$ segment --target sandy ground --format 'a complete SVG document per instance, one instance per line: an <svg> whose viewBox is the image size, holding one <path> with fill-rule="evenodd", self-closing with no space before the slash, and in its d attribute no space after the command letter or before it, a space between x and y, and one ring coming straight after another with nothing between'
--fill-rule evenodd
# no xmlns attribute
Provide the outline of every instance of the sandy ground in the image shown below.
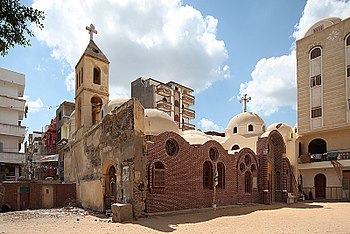
<svg viewBox="0 0 350 234"><path fill-rule="evenodd" d="M153 216L128 223L112 223L111 219L105 218L100 215L90 213L78 208L66 209L68 208L43 210L9 212L0 214L0 233L105 233L164 233L168 232L181 233L189 233L193 234L198 233L350 233L350 203L343 202L333 203L298 203L290 205L283 204L265 205L258 204L213 210L204 210L191 213L181 214L175 214L164 216Z"/></svg>

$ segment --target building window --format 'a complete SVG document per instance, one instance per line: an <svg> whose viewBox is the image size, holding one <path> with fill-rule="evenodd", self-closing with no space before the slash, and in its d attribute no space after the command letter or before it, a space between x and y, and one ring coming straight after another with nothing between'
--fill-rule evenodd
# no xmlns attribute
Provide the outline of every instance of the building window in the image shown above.
<svg viewBox="0 0 350 234"><path fill-rule="evenodd" d="M239 150L240 148L240 146L236 144L232 146L231 150Z"/></svg>
<svg viewBox="0 0 350 234"><path fill-rule="evenodd" d="M321 74L319 74L319 75L311 77L310 84L311 87L318 86L316 85L321 85Z"/></svg>
<svg viewBox="0 0 350 234"><path fill-rule="evenodd" d="M213 170L211 162L207 161L203 163L203 188L212 189L213 187Z"/></svg>
<svg viewBox="0 0 350 234"><path fill-rule="evenodd" d="M248 132L253 132L253 126L254 125L250 124L248 126Z"/></svg>
<svg viewBox="0 0 350 234"><path fill-rule="evenodd" d="M175 115L174 117L174 121L179 122L180 120L179 115Z"/></svg>
<svg viewBox="0 0 350 234"><path fill-rule="evenodd" d="M348 106L348 110L350 110L350 99L347 100Z"/></svg>
<svg viewBox="0 0 350 234"><path fill-rule="evenodd" d="M62 118L62 112L60 111L58 115L58 120L61 120Z"/></svg>
<svg viewBox="0 0 350 234"><path fill-rule="evenodd" d="M3 142L0 142L0 152L3 152Z"/></svg>
<svg viewBox="0 0 350 234"><path fill-rule="evenodd" d="M177 100L175 100L175 104L174 102L175 107L179 107L180 105L179 106L179 101Z"/></svg>
<svg viewBox="0 0 350 234"><path fill-rule="evenodd" d="M76 88L77 90L79 86L78 81L78 74L76 74Z"/></svg>
<svg viewBox="0 0 350 234"><path fill-rule="evenodd" d="M245 193L251 193L252 191L252 182L251 173L248 171L246 171L245 174Z"/></svg>
<svg viewBox="0 0 350 234"><path fill-rule="evenodd" d="M100 117L100 113L102 105L102 101L100 97L96 96L95 96L91 98L92 114L92 125L93 125L99 121Z"/></svg>
<svg viewBox="0 0 350 234"><path fill-rule="evenodd" d="M249 166L251 163L251 159L249 155L246 155L244 160L247 167L249 167Z"/></svg>
<svg viewBox="0 0 350 234"><path fill-rule="evenodd" d="M322 107L314 107L316 108L312 108L311 113L311 118L315 118L323 116L322 115Z"/></svg>
<svg viewBox="0 0 350 234"><path fill-rule="evenodd" d="M349 77L350 77L350 67L349 65L346 69L346 76ZM349 38L350 38L350 37L349 36Z"/></svg>
<svg viewBox="0 0 350 234"><path fill-rule="evenodd" d="M316 48L312 50L310 55L310 59L313 59L318 57L321 56L321 49L320 48Z"/></svg>
<svg viewBox="0 0 350 234"><path fill-rule="evenodd" d="M346 40L346 46L349 46L350 44L350 36L348 36Z"/></svg>
<svg viewBox="0 0 350 234"><path fill-rule="evenodd" d="M165 169L164 164L160 162L156 162L154 165L153 183L153 187L156 188L160 188L165 187Z"/></svg>
<svg viewBox="0 0 350 234"><path fill-rule="evenodd" d="M101 85L101 73L99 69L98 68L94 68L93 71L93 83L100 85Z"/></svg>
<svg viewBox="0 0 350 234"><path fill-rule="evenodd" d="M219 155L218 151L215 147L211 147L209 150L209 156L212 161L216 161L218 159Z"/></svg>
<svg viewBox="0 0 350 234"><path fill-rule="evenodd" d="M78 106L77 111L78 109L77 118L77 127L78 129L81 125L81 114L82 110L81 103L81 99L79 96L78 102Z"/></svg>
<svg viewBox="0 0 350 234"><path fill-rule="evenodd" d="M178 153L179 147L178 143L175 140L171 139L172 140L167 140L166 143L166 151L169 156L174 156Z"/></svg>
<svg viewBox="0 0 350 234"><path fill-rule="evenodd" d="M313 29L313 33L316 33L322 31L324 29L324 25L322 25L324 24L320 25L316 27Z"/></svg>
<svg viewBox="0 0 350 234"><path fill-rule="evenodd" d="M83 68L81 68L81 83L83 83L83 76L84 78L83 72Z"/></svg>
<svg viewBox="0 0 350 234"><path fill-rule="evenodd" d="M218 184L217 186L222 189L226 188L225 187L225 168L223 163L219 163L217 164L218 180Z"/></svg>
<svg viewBox="0 0 350 234"><path fill-rule="evenodd" d="M233 131L234 134L238 132L238 128L236 126L235 128L234 126Z"/></svg>

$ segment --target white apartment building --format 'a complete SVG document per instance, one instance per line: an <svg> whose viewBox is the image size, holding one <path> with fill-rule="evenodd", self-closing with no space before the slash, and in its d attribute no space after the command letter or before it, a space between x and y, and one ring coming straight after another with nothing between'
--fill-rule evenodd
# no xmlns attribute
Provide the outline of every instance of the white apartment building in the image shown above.
<svg viewBox="0 0 350 234"><path fill-rule="evenodd" d="M0 180L16 180L20 175L20 170L25 158L24 153L20 153L21 143L23 143L25 135L25 126L20 126L25 114L25 101L23 98L25 83L25 76L19 73L0 68Z"/></svg>

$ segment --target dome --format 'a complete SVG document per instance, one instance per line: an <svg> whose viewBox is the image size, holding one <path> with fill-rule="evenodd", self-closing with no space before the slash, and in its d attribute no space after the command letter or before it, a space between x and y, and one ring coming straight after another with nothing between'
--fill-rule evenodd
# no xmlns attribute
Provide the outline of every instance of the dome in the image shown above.
<svg viewBox="0 0 350 234"><path fill-rule="evenodd" d="M104 114L104 115L111 112L113 109L120 106L124 103L130 99L124 98L119 98L117 99L113 99L108 102L108 104L104 105L102 109Z"/></svg>
<svg viewBox="0 0 350 234"><path fill-rule="evenodd" d="M329 17L331 18L326 18L319 21L310 27L306 33L305 33L304 37L306 37L311 35L315 32L313 31L320 31L324 29L340 22L341 20L340 18L336 17Z"/></svg>
<svg viewBox="0 0 350 234"><path fill-rule="evenodd" d="M285 141L293 139L294 137L293 129L287 124L285 123L273 123L275 124L271 124L267 129L267 132L272 132L270 131L276 130L281 134Z"/></svg>
<svg viewBox="0 0 350 234"><path fill-rule="evenodd" d="M148 135L157 135L163 132L170 131L180 134L181 132L177 125L168 114L162 111L155 109L145 109L144 112L144 116L145 116L144 120L145 128L145 134Z"/></svg>
<svg viewBox="0 0 350 234"><path fill-rule="evenodd" d="M213 137L202 132L197 130L185 130L187 131L183 131L183 138L192 145L199 144L203 144L210 140L213 140Z"/></svg>
<svg viewBox="0 0 350 234"><path fill-rule="evenodd" d="M265 130L265 124L261 117L255 113L251 112L244 112L237 115L230 120L225 131L225 135L227 136L231 136L235 134L244 135L257 135L262 134Z"/></svg>

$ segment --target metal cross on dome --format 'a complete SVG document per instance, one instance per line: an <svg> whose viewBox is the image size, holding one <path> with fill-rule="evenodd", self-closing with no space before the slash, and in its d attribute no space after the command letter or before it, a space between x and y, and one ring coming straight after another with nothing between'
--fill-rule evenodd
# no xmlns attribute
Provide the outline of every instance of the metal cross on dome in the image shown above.
<svg viewBox="0 0 350 234"><path fill-rule="evenodd" d="M244 94L240 101L240 103L243 103L243 112L246 112L247 103L251 100L251 97L248 97L247 99L247 94Z"/></svg>
<svg viewBox="0 0 350 234"><path fill-rule="evenodd" d="M93 35L94 33L97 34L97 30L95 30L95 26L92 24L91 23L89 28L89 26L86 26L86 30L89 32L90 36L90 40L92 41L93 39Z"/></svg>

